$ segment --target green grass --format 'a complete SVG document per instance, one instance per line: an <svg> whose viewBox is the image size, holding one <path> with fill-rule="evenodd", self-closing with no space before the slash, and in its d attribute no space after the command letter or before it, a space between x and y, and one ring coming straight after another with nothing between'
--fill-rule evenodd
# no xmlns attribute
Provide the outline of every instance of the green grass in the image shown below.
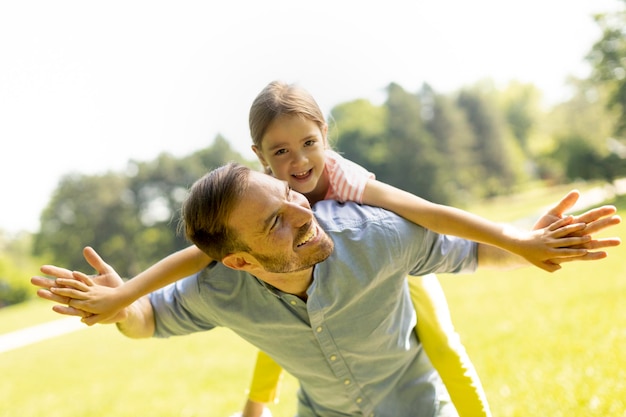
<svg viewBox="0 0 626 417"><path fill-rule="evenodd" d="M11 332L28 326L55 320L61 317L51 310L53 304L47 301L40 299L32 299L21 303L0 309L0 334ZM35 291L33 286L33 292Z"/></svg>
<svg viewBox="0 0 626 417"><path fill-rule="evenodd" d="M2 374L0 381L0 416L5 417L99 417L103 416L134 417L142 415L159 416L228 416L242 407L255 358L255 349L228 330L220 329L212 332L164 340L131 340L119 335L114 326L97 326L0 354L0 367ZM293 415L294 382L283 391L283 401L275 407L276 415Z"/></svg>
<svg viewBox="0 0 626 417"><path fill-rule="evenodd" d="M623 247L609 249L609 258L600 262L571 264L553 274L530 268L507 272L482 272L470 275L441 276L455 324L479 373L495 417L550 416L584 417L601 416L626 417L626 354L626 266ZM0 354L0 417L58 417L192 416L227 417L242 407L257 350L229 331L222 330L165 340L129 340L119 335L113 326L96 326L67 335ZM33 302L0 310L0 333L55 318L48 302ZM289 417L295 414L296 380L286 375L281 392L280 403L271 407L275 417ZM520 200L529 212L545 205L539 197L539 203L531 199ZM626 236L626 225L621 225L609 235ZM615 203L626 213L624 198Z"/></svg>
<svg viewBox="0 0 626 417"><path fill-rule="evenodd" d="M532 269L524 269L505 273L487 272L464 276L440 276L441 281L446 293L455 324L483 382L494 416L626 416L626 358L623 354L626 342L626 267L623 248L613 248L608 259L597 263L571 264L562 270L552 274ZM621 227L619 234L624 237L625 228Z"/></svg>

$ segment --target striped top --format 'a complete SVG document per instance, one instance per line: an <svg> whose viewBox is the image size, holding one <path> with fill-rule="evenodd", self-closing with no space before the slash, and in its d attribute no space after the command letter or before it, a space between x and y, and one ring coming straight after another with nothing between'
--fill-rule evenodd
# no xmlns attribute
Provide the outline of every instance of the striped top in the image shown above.
<svg viewBox="0 0 626 417"><path fill-rule="evenodd" d="M361 204L364 190L368 179L375 179L375 175L357 164L344 158L333 150L326 150L325 155L326 155L325 168L327 172L329 180L329 188L324 199L342 202L352 201Z"/></svg>

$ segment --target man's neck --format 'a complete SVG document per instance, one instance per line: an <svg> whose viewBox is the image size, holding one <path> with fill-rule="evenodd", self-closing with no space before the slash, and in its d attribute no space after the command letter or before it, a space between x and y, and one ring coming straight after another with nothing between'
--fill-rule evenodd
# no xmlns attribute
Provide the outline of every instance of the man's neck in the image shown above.
<svg viewBox="0 0 626 417"><path fill-rule="evenodd" d="M280 291L297 296L306 301L307 297L307 293L306 292L312 281L313 273L313 268L309 268L301 271L286 273L265 273L256 277L271 285Z"/></svg>

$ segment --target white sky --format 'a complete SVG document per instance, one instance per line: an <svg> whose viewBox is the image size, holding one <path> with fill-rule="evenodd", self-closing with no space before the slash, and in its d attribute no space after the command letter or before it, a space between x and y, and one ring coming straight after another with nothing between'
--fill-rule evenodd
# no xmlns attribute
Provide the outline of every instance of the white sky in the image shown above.
<svg viewBox="0 0 626 417"><path fill-rule="evenodd" d="M281 0L160 1L22 0L0 2L0 190L0 229L10 232L39 229L39 217L62 175L75 171L87 174L123 169L129 159L148 160L165 151L181 157L209 145L219 132L247 157L252 158L247 120L248 108L256 94L274 78L299 83L313 94L326 113L337 103L358 98L380 99L383 89L392 81L413 92L425 81L444 94L489 76L501 84L514 80L536 84L552 103L566 97L565 81L568 75L586 76L589 72L583 58L601 34L590 13L623 8L620 0L416 0L412 1L322 0L313 1Z"/></svg>

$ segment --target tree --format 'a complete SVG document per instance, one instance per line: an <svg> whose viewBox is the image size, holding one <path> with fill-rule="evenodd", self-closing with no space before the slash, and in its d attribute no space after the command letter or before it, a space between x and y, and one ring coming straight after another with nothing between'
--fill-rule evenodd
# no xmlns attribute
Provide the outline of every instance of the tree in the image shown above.
<svg viewBox="0 0 626 417"><path fill-rule="evenodd" d="M134 216L134 196L128 191L128 178L120 174L111 172L103 175L88 176L77 174L68 174L60 182L50 202L41 216L41 230L35 235L33 248L34 254L66 266L71 269L84 269L85 265L81 250L86 245L94 246L116 261L122 271L127 271L129 266L128 258L132 258L133 252L111 242L111 236L119 236L120 241L124 240L120 232L128 229L128 223Z"/></svg>
<svg viewBox="0 0 626 417"><path fill-rule="evenodd" d="M446 204L450 201L450 196L445 187L442 173L445 168L443 157L437 150L435 140L425 127L422 117L422 108L418 95L410 94L397 84L393 83L387 87L388 97L385 104L388 116L387 131L386 135L391 156L385 163L387 176L380 179L402 189L437 203Z"/></svg>
<svg viewBox="0 0 626 417"><path fill-rule="evenodd" d="M483 84L471 89L465 89L460 92L457 99L457 103L464 111L474 136L475 150L477 157L476 163L482 170L481 176L484 189L484 196L493 196L510 192L522 175L520 171L524 164L519 159L519 153L515 148L515 143L510 137L502 113L498 112L492 93L491 87L486 88Z"/></svg>
<svg viewBox="0 0 626 417"><path fill-rule="evenodd" d="M387 115L385 107L373 105L369 100L359 99L337 105L331 111L332 128L329 134L331 144L345 157L369 170L377 175L386 175L381 172L384 162L391 157L386 138Z"/></svg>
<svg viewBox="0 0 626 417"><path fill-rule="evenodd" d="M32 287L26 278L35 270L38 263L35 259L31 259L28 255L31 242L31 235L23 232L10 237L0 230L0 308L10 305L19 303L29 298L33 295Z"/></svg>
<svg viewBox="0 0 626 417"><path fill-rule="evenodd" d="M624 163L619 162L620 158L612 154L608 146L612 134L615 130L616 122L619 116L614 109L607 111L606 105L610 92L606 85L597 83L593 80L581 80L571 79L569 83L573 86L574 94L571 99L553 108L546 119L545 131L554 141L553 147L545 149L544 157L540 159L539 166L543 176L560 177L564 180L593 179L607 179L611 180L621 172L620 166ZM554 165L549 161L558 161Z"/></svg>
<svg viewBox="0 0 626 417"><path fill-rule="evenodd" d="M130 161L125 173L110 172L103 175L89 176L71 173L61 181L41 218L41 231L35 236L34 253L56 263L66 265L72 269L88 269L82 258L82 248L86 245L94 246L107 259L114 260L117 270L123 275L132 276L167 255L189 245L184 236L177 233L179 220L179 209L189 187L198 178L210 170L233 160L252 165L231 149L224 139L218 135L211 147L180 159L167 154L160 154L155 160L146 162Z"/></svg>
<svg viewBox="0 0 626 417"><path fill-rule="evenodd" d="M524 84L517 82L511 82L503 92L499 94L500 101L499 106L502 110L514 137L526 156L532 158L532 153L531 142L534 132L538 126L538 122L541 113L540 108L541 93L533 84Z"/></svg>
<svg viewBox="0 0 626 417"><path fill-rule="evenodd" d="M429 85L424 84L418 95L422 106L421 115L426 129L434 139L434 145L437 151L441 155L443 165L454 169L441 169L442 183L445 188L449 204L460 206L471 200L471 196L477 195L478 185L480 181L480 172L476 163L474 136L465 115L450 97L437 94Z"/></svg>
<svg viewBox="0 0 626 417"><path fill-rule="evenodd" d="M626 8L612 13L599 14L594 17L602 32L602 38L595 43L587 57L593 68L592 79L609 87L610 91L608 103L609 108L617 110L619 115L614 134L622 137L626 132ZM623 0L624 5L626 5L626 0Z"/></svg>

